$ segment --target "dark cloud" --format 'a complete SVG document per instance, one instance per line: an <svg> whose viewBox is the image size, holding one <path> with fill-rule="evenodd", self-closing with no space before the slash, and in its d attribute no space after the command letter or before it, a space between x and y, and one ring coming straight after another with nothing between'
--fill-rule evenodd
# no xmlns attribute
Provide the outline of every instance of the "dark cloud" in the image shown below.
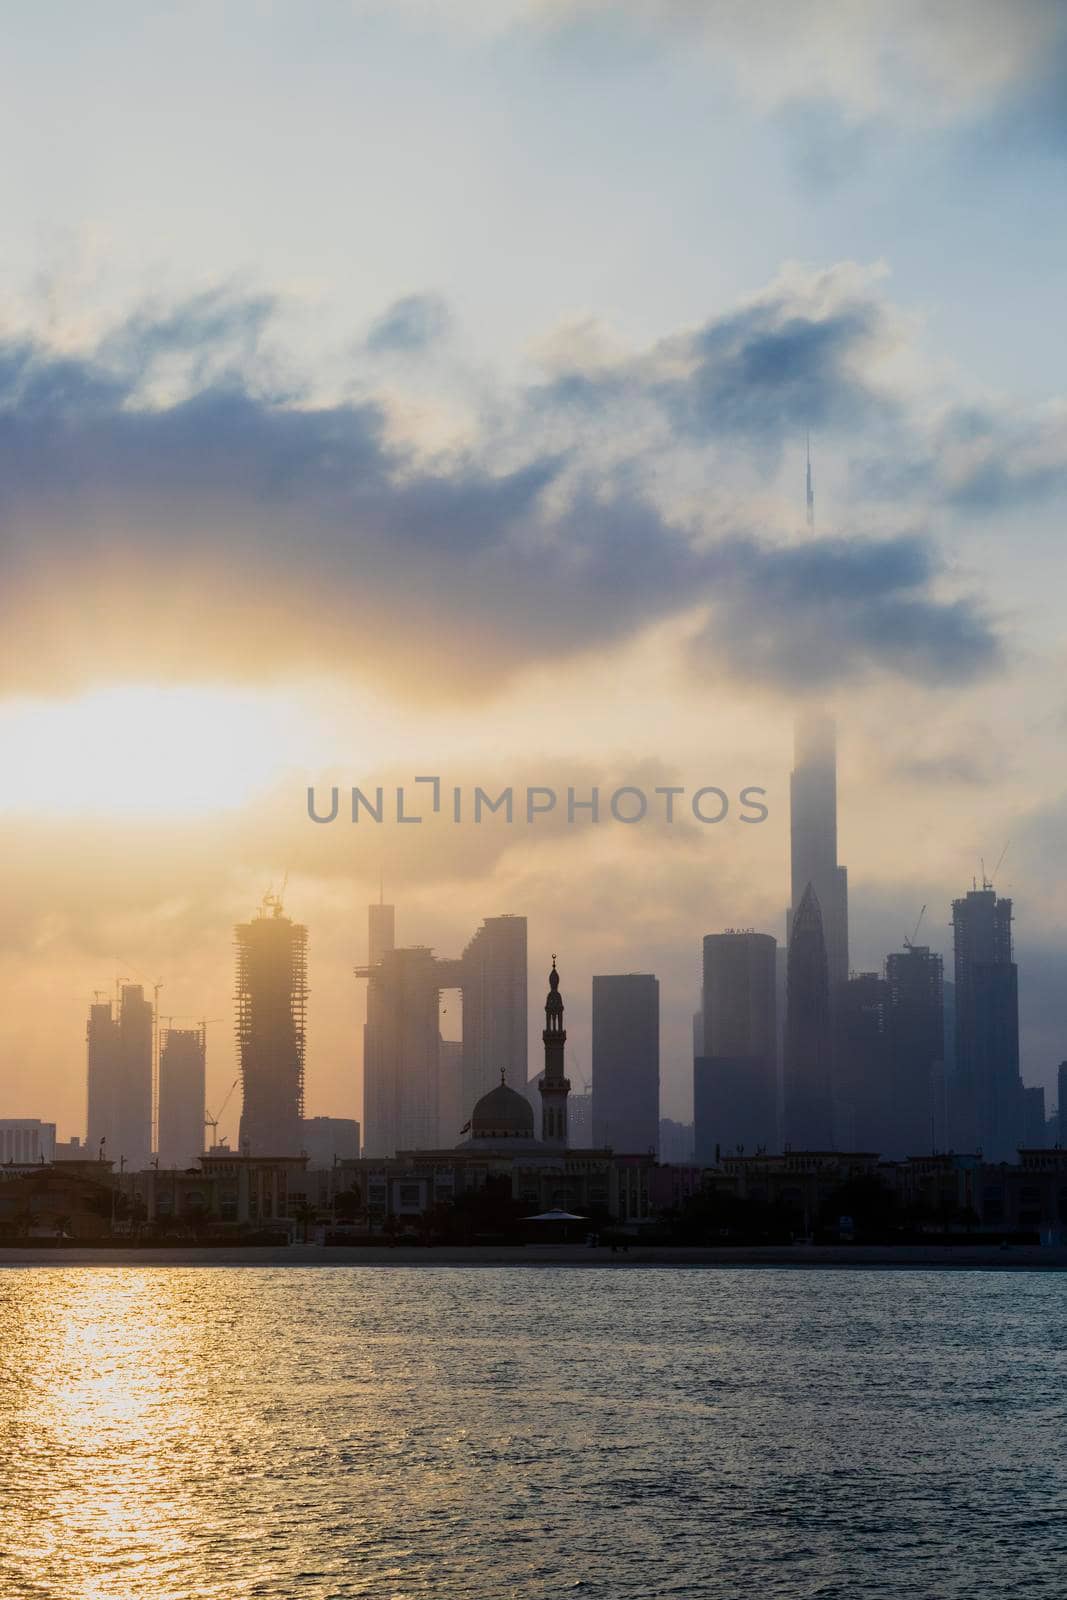
<svg viewBox="0 0 1067 1600"><path fill-rule="evenodd" d="M895 415L896 403L871 377L872 359L887 350L893 338L884 309L874 297L848 293L828 275L822 293L807 297L785 284L732 314L713 319L692 332L666 340L650 352L625 361L584 371L579 363L561 371L536 399L542 412L563 408L594 413L641 403L661 413L673 429L697 440L734 438L777 448L809 429L855 431L874 420Z"/></svg>
<svg viewBox="0 0 1067 1600"><path fill-rule="evenodd" d="M1000 412L987 407L963 406L950 409L924 436L917 431L899 440L897 452L874 459L859 458L850 465L852 490L863 497L898 502L920 500L977 516L994 515L1035 506L1067 491L1067 421L1050 411Z"/></svg>
<svg viewBox="0 0 1067 1600"><path fill-rule="evenodd" d="M736 674L771 683L791 683L802 690L860 677L889 664L898 675L928 682L963 682L993 668L999 661L999 646L988 620L970 601L943 602L930 597L929 587L937 572L931 545L913 536L876 540L821 539L786 548L767 548L752 542L738 542L723 548L724 567L721 588L709 625L693 646L696 661L728 655Z"/></svg>
<svg viewBox="0 0 1067 1600"><path fill-rule="evenodd" d="M284 673L297 666L353 669L396 687L418 684L423 692L494 687L524 666L623 641L649 624L704 603L710 615L694 659L721 672L789 687L885 671L928 681L958 681L997 664L992 626L972 602L937 597L938 565L931 545L912 538L815 540L794 549L748 535L708 543L698 529L673 523L641 493L640 478L626 462L600 471L583 455L580 429L564 451L538 450L518 428L507 471L495 466L488 445L428 463L391 439L388 416L377 400L315 407L277 398L250 357L262 340L266 310L205 298L152 323L142 314L81 357L62 356L29 339L0 347L0 493L7 683L67 684L92 676ZM788 315L778 301L708 325L689 341L692 377L651 388L699 428L772 434L794 427L801 414L844 425L865 402L850 361L878 331L878 317L853 304L821 316ZM174 400L160 400L154 389L178 361ZM42 652L40 631L50 625L62 647Z"/></svg>
<svg viewBox="0 0 1067 1600"><path fill-rule="evenodd" d="M396 300L373 323L366 337L366 348L373 353L411 353L424 350L442 338L451 328L451 316L448 308L441 296L425 293L410 295Z"/></svg>

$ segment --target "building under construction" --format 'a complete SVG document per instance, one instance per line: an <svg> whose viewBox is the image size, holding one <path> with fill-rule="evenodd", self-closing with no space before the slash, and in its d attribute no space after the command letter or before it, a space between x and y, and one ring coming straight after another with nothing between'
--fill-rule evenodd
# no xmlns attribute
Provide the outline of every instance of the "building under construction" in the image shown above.
<svg viewBox="0 0 1067 1600"><path fill-rule="evenodd" d="M280 897L267 893L255 918L235 928L236 970L236 1032L240 1061L243 1102L239 1136L241 1153L257 1156L299 1155L302 1145L307 984L307 929L285 916Z"/></svg>

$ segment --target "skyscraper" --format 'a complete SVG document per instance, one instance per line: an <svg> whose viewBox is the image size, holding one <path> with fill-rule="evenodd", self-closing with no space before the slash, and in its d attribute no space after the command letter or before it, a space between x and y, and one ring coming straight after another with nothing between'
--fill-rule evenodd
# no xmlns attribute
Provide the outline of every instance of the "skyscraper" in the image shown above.
<svg viewBox="0 0 1067 1600"><path fill-rule="evenodd" d="M285 916L280 898L267 894L255 919L236 928L236 1032L239 1049L243 1100L239 1139L241 1150L258 1156L300 1154L304 1088L305 1024L307 995L307 929Z"/></svg>
<svg viewBox="0 0 1067 1600"><path fill-rule="evenodd" d="M377 965L385 953L395 948L395 907L381 902L368 906L368 965L372 966Z"/></svg>
<svg viewBox="0 0 1067 1600"><path fill-rule="evenodd" d="M593 1145L631 1154L659 1150L659 1110L660 1028L658 979L652 974L594 975L592 982L592 1095Z"/></svg>
<svg viewBox="0 0 1067 1600"><path fill-rule="evenodd" d="M140 1170L147 1167L152 1153L152 1079L154 1028L153 1004L146 999L141 985L123 985L121 991L118 1025L118 1050L114 1117L115 1143L108 1151L116 1163L124 1161L127 1170Z"/></svg>
<svg viewBox="0 0 1067 1600"><path fill-rule="evenodd" d="M777 1147L777 1100L776 941L771 936L748 931L732 931L706 936L703 943L703 1045L694 1058L694 1133L697 1161L711 1165L717 1149L724 1153L742 1147L750 1153L758 1149L771 1150Z"/></svg>
<svg viewBox="0 0 1067 1600"><path fill-rule="evenodd" d="M888 1021L889 995L887 981L875 972L853 974L839 990L834 1022L834 1093L833 1122L835 1147L839 1149L888 1153L892 1137Z"/></svg>
<svg viewBox="0 0 1067 1600"><path fill-rule="evenodd" d="M95 1156L104 1140L103 1157L131 1172L147 1167L151 1154L152 1072L154 1017L152 1003L145 999L142 985L122 985L117 1017L110 1002L93 1003L87 1027L88 1105L88 1143Z"/></svg>
<svg viewBox="0 0 1067 1600"><path fill-rule="evenodd" d="M369 1157L391 1157L400 1149L433 1149L439 1144L440 986L439 964L428 946L387 949L376 966L357 969L357 975L368 979L364 1064L364 1150ZM458 1135L459 1127L449 1130L453 1142Z"/></svg>
<svg viewBox="0 0 1067 1600"><path fill-rule="evenodd" d="M787 1012L784 1054L785 1139L793 1150L828 1150L834 1146L832 1064L833 1058L827 957L819 899L813 886L809 882L793 919L787 965Z"/></svg>
<svg viewBox="0 0 1067 1600"><path fill-rule="evenodd" d="M118 1066L118 1026L110 1001L98 1001L91 1005L86 1031L87 1053L87 1144L94 1158L100 1153L102 1141L104 1159L118 1159L115 1137L114 1113Z"/></svg>
<svg viewBox="0 0 1067 1600"><path fill-rule="evenodd" d="M772 936L748 930L731 930L705 936L703 943L703 1055L708 1056L741 1056L774 1061L777 1029L775 976L777 943Z"/></svg>
<svg viewBox="0 0 1067 1600"><path fill-rule="evenodd" d="M463 1040L462 1101L466 1116L477 1101L498 1084L501 1070L505 1071L507 1083L521 1092L527 1080L528 1062L527 923L524 916L502 915L485 919L462 953L458 978L462 991L462 1036Z"/></svg>
<svg viewBox="0 0 1067 1600"><path fill-rule="evenodd" d="M205 1035L203 1029L169 1029L164 1030L160 1052L158 1122L158 1159L162 1167L190 1167L204 1151L205 1104Z"/></svg>
<svg viewBox="0 0 1067 1600"><path fill-rule="evenodd" d="M980 1151L987 1161L1015 1160L1023 1130L1023 1099L1020 1073L1017 970L1012 949L1012 901L998 898L991 884L984 883L953 902L956 1021L956 1065L952 1096L954 1139L957 1148Z"/></svg>
<svg viewBox="0 0 1067 1600"><path fill-rule="evenodd" d="M564 1004L559 989L559 977L553 955L545 1007L546 1023L542 1033L545 1067L539 1085L542 1107L542 1143L565 1150L568 1143L567 1101L571 1085L565 1074L565 1058L566 1031L563 1025Z"/></svg>
<svg viewBox="0 0 1067 1600"><path fill-rule="evenodd" d="M903 951L888 955L886 966L891 1091L888 1112L888 1142L882 1146L882 1153L899 1158L932 1152L938 1142L939 1107L938 1095L943 1067L944 1014L942 958L925 946L908 944Z"/></svg>
<svg viewBox="0 0 1067 1600"><path fill-rule="evenodd" d="M1045 1107L1045 1092L1043 1086L1023 1086L1023 1126L1021 1143L1023 1148L1034 1149L1046 1148L1047 1143L1047 1123Z"/></svg>
<svg viewBox="0 0 1067 1600"><path fill-rule="evenodd" d="M378 958L355 972L368 981L367 1018L364 1028L364 1136L367 1155L387 1156L402 1148L432 1148L441 1137L452 1144L476 1101L498 1084L501 1071L520 1093L525 1086L528 1056L527 1001L527 926L525 917L505 915L485 919L459 958L438 958L425 946L394 949L392 915L382 938L374 914L391 908L371 907L370 950ZM440 1038L440 992L459 989L462 999L462 1042Z"/></svg>
<svg viewBox="0 0 1067 1600"><path fill-rule="evenodd" d="M849 971L847 896L847 869L837 863L836 729L832 718L810 713L798 719L795 732L795 761L790 784L791 822L791 907L787 937L788 943L795 917L809 883L814 889L820 910L832 1007L836 990L847 979Z"/></svg>

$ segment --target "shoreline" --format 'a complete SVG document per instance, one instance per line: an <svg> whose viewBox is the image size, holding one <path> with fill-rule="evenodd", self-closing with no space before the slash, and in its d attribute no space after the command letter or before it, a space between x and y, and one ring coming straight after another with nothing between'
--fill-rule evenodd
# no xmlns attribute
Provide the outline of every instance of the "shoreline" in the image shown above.
<svg viewBox="0 0 1067 1600"><path fill-rule="evenodd" d="M287 1246L159 1246L0 1247L0 1267L213 1267L459 1267L483 1269L504 1267L635 1268L678 1268L879 1269L1067 1271L1067 1246L1013 1246L1006 1249L988 1244L949 1246L662 1246L636 1245L613 1254L610 1247L587 1247L583 1245L332 1247L299 1244Z"/></svg>

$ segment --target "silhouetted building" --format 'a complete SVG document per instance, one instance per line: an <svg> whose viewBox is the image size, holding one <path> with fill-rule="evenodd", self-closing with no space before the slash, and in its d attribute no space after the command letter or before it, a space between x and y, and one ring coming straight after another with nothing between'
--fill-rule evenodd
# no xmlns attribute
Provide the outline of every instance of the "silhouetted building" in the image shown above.
<svg viewBox="0 0 1067 1600"><path fill-rule="evenodd" d="M777 943L773 937L748 930L731 930L706 936L703 941L703 1035L701 1055L748 1056L773 1062L776 1045L776 1008L775 975Z"/></svg>
<svg viewBox="0 0 1067 1600"><path fill-rule="evenodd" d="M559 989L559 978L554 957L549 977L549 989L545 1005L546 1022L542 1035L544 1048L545 1066L539 1085L542 1104L542 1144L565 1150L568 1143L567 1101L571 1085L566 1077L564 1057L566 1033L563 1023L564 1006Z"/></svg>
<svg viewBox="0 0 1067 1600"><path fill-rule="evenodd" d="M503 1069L510 1084L521 1089L528 1077L527 923L523 916L504 915L486 918L462 954L457 975L462 994L463 1077L461 1086L462 1106L465 1114L478 1098L492 1088Z"/></svg>
<svg viewBox="0 0 1067 1600"><path fill-rule="evenodd" d="M136 1177L135 1194L144 1208L149 1226L162 1224L209 1225L214 1233L246 1229L297 1238L295 1214L308 1195L307 1159L304 1155L255 1157L221 1150L203 1154L195 1171L150 1168Z"/></svg>
<svg viewBox="0 0 1067 1600"><path fill-rule="evenodd" d="M888 1033L889 985L876 973L853 974L840 988L835 1018L833 1143L840 1150L885 1149L894 1120L890 1078L890 1045Z"/></svg>
<svg viewBox="0 0 1067 1600"><path fill-rule="evenodd" d="M694 1062L694 1160L701 1166L716 1165L726 1152L765 1150L773 1142L775 1125L775 1091L773 1063L749 1056L732 1057L722 1055L713 1057L697 1057Z"/></svg>
<svg viewBox="0 0 1067 1600"><path fill-rule="evenodd" d="M330 1169L341 1161L357 1160L360 1155L360 1123L354 1119L321 1116L302 1119L303 1152L307 1155L308 1170Z"/></svg>
<svg viewBox="0 0 1067 1600"><path fill-rule="evenodd" d="M33 1163L53 1163L56 1155L56 1125L33 1118L0 1118L0 1163L28 1164Z"/></svg>
<svg viewBox="0 0 1067 1600"><path fill-rule="evenodd" d="M376 942L373 926L370 940L380 959L356 970L356 975L368 979L367 1020L364 1029L364 1135L369 1156L391 1155L399 1148L435 1148L441 1139L457 1133L473 1102L495 1082L501 1070L521 1089L526 1081L528 1052L526 918L506 915L486 919L458 959L438 958L426 947L416 946L400 951ZM461 991L462 1042L441 1039L439 1028L441 991L454 989Z"/></svg>
<svg viewBox="0 0 1067 1600"><path fill-rule="evenodd" d="M1023 1102L1020 1072L1017 971L1012 952L1012 902L997 897L991 885L985 884L953 902L956 1002L956 1067L952 1093L953 1140L957 1148L979 1148L986 1161L1014 1161L1022 1136Z"/></svg>
<svg viewBox="0 0 1067 1600"><path fill-rule="evenodd" d="M98 1149L76 1135L67 1140L56 1140L54 1160L58 1162L74 1161L84 1162L98 1155Z"/></svg>
<svg viewBox="0 0 1067 1600"><path fill-rule="evenodd" d="M121 989L117 1017L110 1002L92 1004L87 1029L88 1085L88 1143L95 1153L104 1140L104 1156L127 1170L136 1170L148 1164L152 1146L153 1008L140 985L124 985Z"/></svg>
<svg viewBox="0 0 1067 1600"><path fill-rule="evenodd" d="M663 1164L686 1166L694 1162L694 1124L681 1122L671 1119L661 1118L659 1128L659 1152L660 1160Z"/></svg>
<svg viewBox="0 0 1067 1600"><path fill-rule="evenodd" d="M268 893L255 919L236 928L236 1033L239 1048L243 1101L239 1138L241 1155L256 1157L298 1156L301 1148L304 1089L305 1028L307 993L307 930L284 915L280 899Z"/></svg>
<svg viewBox="0 0 1067 1600"><path fill-rule="evenodd" d="M465 1120L463 1089L463 1040L453 1040L440 1037L438 1047L438 1139L444 1143L458 1136Z"/></svg>
<svg viewBox="0 0 1067 1600"><path fill-rule="evenodd" d="M438 1114L440 1033L439 1029L440 991L438 967L430 947L416 946L385 951L377 965L356 971L368 980L364 1067L364 1141L367 1154L376 1157L392 1156L400 1148L435 1148L439 1141Z"/></svg>
<svg viewBox="0 0 1067 1600"><path fill-rule="evenodd" d="M592 1058L593 1142L595 1146L630 1152L644 1153L658 1150L659 1126L659 982L651 974L597 975L592 978Z"/></svg>
<svg viewBox="0 0 1067 1600"><path fill-rule="evenodd" d="M189 1167L204 1152L205 1110L205 1034L203 1029L182 1029L168 1028L162 1033L159 1062L158 1159L162 1167Z"/></svg>
<svg viewBox="0 0 1067 1600"><path fill-rule="evenodd" d="M890 1091L886 1132L879 1149L894 1160L930 1153L943 1146L944 1041L943 958L925 946L907 944L904 950L888 956L886 966L889 1005L888 1026L890 1049Z"/></svg>
<svg viewBox="0 0 1067 1600"><path fill-rule="evenodd" d="M1022 1147L1033 1150L1047 1147L1047 1122L1045 1108L1045 1092L1042 1086L1023 1086L1023 1130Z"/></svg>
<svg viewBox="0 0 1067 1600"><path fill-rule="evenodd" d="M832 1043L828 968L819 900L812 884L807 885L793 920L787 964L787 1013L784 1052L785 1135L788 1146L795 1150L827 1150L833 1148L834 1134L833 1124Z"/></svg>
<svg viewBox="0 0 1067 1600"><path fill-rule="evenodd" d="M1063 1061L1057 1068L1057 1088L1058 1142L1061 1147L1067 1150L1067 1061Z"/></svg>
<svg viewBox="0 0 1067 1600"><path fill-rule="evenodd" d="M716 1150L772 1149L777 1147L777 1099L776 942L771 936L748 931L731 930L706 936L703 942L703 1046L694 1061L694 1146L698 1161L714 1162Z"/></svg>
<svg viewBox="0 0 1067 1600"><path fill-rule="evenodd" d="M849 975L847 891L847 870L837 862L837 809L836 728L832 718L810 713L798 719L795 731L795 762L790 783L791 831L791 912L788 920L787 943L791 937L796 915L809 884L814 888L821 914L831 1005L836 1004L835 991Z"/></svg>

